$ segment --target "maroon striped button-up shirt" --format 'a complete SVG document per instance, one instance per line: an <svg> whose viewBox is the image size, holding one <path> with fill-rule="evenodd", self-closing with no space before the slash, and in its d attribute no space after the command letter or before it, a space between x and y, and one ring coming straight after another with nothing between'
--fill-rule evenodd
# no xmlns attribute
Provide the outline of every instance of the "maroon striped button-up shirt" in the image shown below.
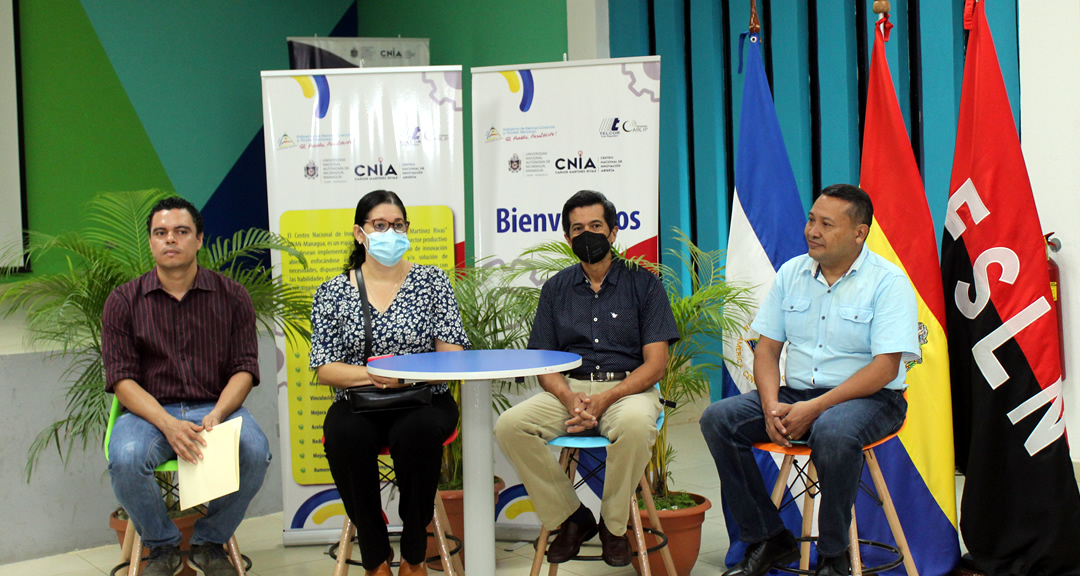
<svg viewBox="0 0 1080 576"><path fill-rule="evenodd" d="M240 284L212 271L199 268L193 286L180 301L163 290L155 269L117 288L107 299L103 315L102 353L106 371L106 392L113 392L114 384L123 379L132 379L162 404L179 402L216 401L232 376L241 370L252 374L255 386L259 383L255 315L249 294Z"/></svg>

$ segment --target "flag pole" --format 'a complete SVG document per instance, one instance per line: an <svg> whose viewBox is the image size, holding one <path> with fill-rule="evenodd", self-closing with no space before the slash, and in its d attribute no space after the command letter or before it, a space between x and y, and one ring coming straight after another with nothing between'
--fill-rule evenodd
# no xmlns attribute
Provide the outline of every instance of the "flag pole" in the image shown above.
<svg viewBox="0 0 1080 576"><path fill-rule="evenodd" d="M756 0L751 0L750 5L750 17L748 29L751 34L756 34L760 33L761 28L756 6Z"/></svg>
<svg viewBox="0 0 1080 576"><path fill-rule="evenodd" d="M880 26L884 41L888 42L892 25L889 21L891 7L889 0L875 0L873 7L873 13L880 15L879 19L875 23L875 28Z"/></svg>

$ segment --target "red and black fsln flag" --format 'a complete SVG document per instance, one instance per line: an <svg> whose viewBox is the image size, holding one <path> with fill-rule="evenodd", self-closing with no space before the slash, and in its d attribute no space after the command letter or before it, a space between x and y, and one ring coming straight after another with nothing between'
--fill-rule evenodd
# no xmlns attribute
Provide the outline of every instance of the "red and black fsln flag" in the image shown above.
<svg viewBox="0 0 1080 576"><path fill-rule="evenodd" d="M964 24L969 31L956 147L941 257L947 311L957 464L966 475L959 525L965 542L979 568L992 576L1080 576L1080 499L1068 449L1063 408L1057 320L1053 311L1044 241L1010 106L982 2L968 0Z"/></svg>

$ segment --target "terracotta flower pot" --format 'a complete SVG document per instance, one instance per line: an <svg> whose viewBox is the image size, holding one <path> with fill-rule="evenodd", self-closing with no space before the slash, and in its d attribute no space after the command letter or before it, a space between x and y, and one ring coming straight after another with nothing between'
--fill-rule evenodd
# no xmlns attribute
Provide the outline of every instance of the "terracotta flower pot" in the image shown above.
<svg viewBox="0 0 1080 576"><path fill-rule="evenodd" d="M182 538L180 548L182 552L187 552L190 548L189 542L193 534L194 526L197 520L203 516L203 514L196 512L191 514L187 514L173 519L174 524L177 526L181 533ZM109 526L116 532L120 546L123 546L125 536L128 523L127 519L120 519L118 515L118 511L114 511L109 518ZM196 576L196 573L184 562L183 569L179 574L182 576ZM123 561L127 561L126 557Z"/></svg>
<svg viewBox="0 0 1080 576"><path fill-rule="evenodd" d="M711 502L705 497L694 494L688 494L698 504L694 507L678 510L660 510L658 514L664 532L668 539L668 548L671 553L677 574L684 576L689 575L697 560L701 542L701 528L704 521L706 511L711 508ZM668 576L660 551L648 554L652 574L658 576ZM653 547L658 540L647 532L645 538L648 547ZM651 527L646 510L640 511L643 526ZM636 557L633 563L635 569L640 575L641 569Z"/></svg>
<svg viewBox="0 0 1080 576"><path fill-rule="evenodd" d="M460 553L463 566L465 561L463 515L463 490L440 490L439 495L442 499L449 521L453 535L463 540L463 548ZM438 556L438 549L434 537L428 537L427 558ZM494 496L497 502L498 495L505 487L505 482L500 478L496 477L494 487ZM428 562L428 569L442 571L442 566L440 561ZM433 526L429 525L428 532L433 532ZM448 543L453 548L454 544L452 541Z"/></svg>

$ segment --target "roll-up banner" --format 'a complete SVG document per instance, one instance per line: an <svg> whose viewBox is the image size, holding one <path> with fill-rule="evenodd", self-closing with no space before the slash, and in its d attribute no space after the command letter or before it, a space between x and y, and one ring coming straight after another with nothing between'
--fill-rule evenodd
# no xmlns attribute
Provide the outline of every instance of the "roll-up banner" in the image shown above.
<svg viewBox="0 0 1080 576"><path fill-rule="evenodd" d="M412 66L428 66L430 62L429 38L366 38L344 37L288 37L287 41L289 49L291 69L314 69L360 67L364 68Z"/></svg>
<svg viewBox="0 0 1080 576"><path fill-rule="evenodd" d="M464 195L462 145L462 91L460 66L324 70L312 75L293 71L263 71L262 79L267 186L270 228L292 241L306 255L309 268L303 268L297 259L273 254L275 266L280 266L284 281L311 291L343 270L353 242L352 231L356 202L371 190L386 189L397 192L409 210L411 248L404 258L415 263L436 265L450 271L464 256ZM284 544L328 543L338 538L345 515L322 449L323 421L334 390L314 383L306 343L295 347L279 334L277 383L279 407L284 508ZM397 524L396 504L383 506L392 524ZM394 498L391 490L384 490L384 499Z"/></svg>
<svg viewBox="0 0 1080 576"><path fill-rule="evenodd" d="M578 189L602 191L615 205L618 211L617 246L631 254L657 262L659 218L658 208L660 56L649 57L472 68L475 253L486 264L511 262L526 249L549 241L563 241L562 205ZM496 474L506 480L507 488L500 494L495 514L500 524L538 524L532 505L514 470L497 449ZM597 487L582 487L582 500L595 509ZM511 401L521 400L536 392L531 390Z"/></svg>

